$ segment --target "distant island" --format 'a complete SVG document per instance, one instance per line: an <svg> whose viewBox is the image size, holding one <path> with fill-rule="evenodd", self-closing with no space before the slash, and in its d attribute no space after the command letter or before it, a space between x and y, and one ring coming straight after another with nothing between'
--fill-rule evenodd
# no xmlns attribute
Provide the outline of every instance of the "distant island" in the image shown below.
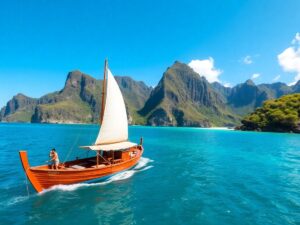
<svg viewBox="0 0 300 225"><path fill-rule="evenodd" d="M300 93L300 81L292 86L281 83L255 85L252 79L231 88L216 82L210 84L205 78L200 76L186 64L177 61L166 70L155 88L151 88L141 81L136 81L129 77L117 75L116 79L123 94L128 114L128 120L130 124L157 126L183 126L206 127L233 127L242 125L241 130L251 129L245 123L254 121L261 112L278 100L266 101L272 99L279 98L284 95ZM69 73L63 89L59 91L44 95L40 98L30 98L21 93L15 96L0 110L0 121L5 122L57 123L97 123L99 119L100 103L102 87L102 81L94 78L77 70ZM256 127L253 123L254 130L269 130L260 124ZM284 107L289 105L290 97L282 97L287 101ZM256 108L263 106L252 113ZM291 98L297 98L298 94Z"/></svg>

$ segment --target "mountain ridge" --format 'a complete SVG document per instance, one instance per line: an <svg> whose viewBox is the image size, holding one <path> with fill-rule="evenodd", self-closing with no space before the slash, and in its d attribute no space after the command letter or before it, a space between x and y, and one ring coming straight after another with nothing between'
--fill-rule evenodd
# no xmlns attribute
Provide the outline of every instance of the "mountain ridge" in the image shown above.
<svg viewBox="0 0 300 225"><path fill-rule="evenodd" d="M260 84L256 85L252 80L248 80L233 87L226 87L217 82L209 83L205 78L200 76L187 65L176 60L174 64L167 68L158 84L155 88L151 88L141 81L136 81L128 76L115 76L123 95L128 115L128 120L130 124L137 124L157 126L198 126L202 127L217 126L232 126L239 125L242 117L252 112L263 104L266 100L280 97L283 95L296 93L300 92L300 80L294 86L289 86L284 83L280 82L269 84ZM97 123L99 119L102 82L78 70L68 72L64 87L61 90L50 93L38 98L32 98L19 93L12 98L0 111L0 121L5 122L62 123Z"/></svg>
<svg viewBox="0 0 300 225"><path fill-rule="evenodd" d="M31 98L21 94L22 98L14 96L0 111L0 121L9 122L22 122L45 123L96 123L99 119L99 115L101 106L100 102L102 89L102 80L98 80L88 75L77 70L68 73L64 86L61 90L44 95L39 98ZM135 81L129 77L116 76L116 78L124 97L126 108L129 106L128 115L130 123L135 124L136 112L151 92L152 88L147 86L142 82ZM27 102L29 104L23 104L23 102ZM136 89L139 90L136 94ZM19 107L20 103L22 107Z"/></svg>

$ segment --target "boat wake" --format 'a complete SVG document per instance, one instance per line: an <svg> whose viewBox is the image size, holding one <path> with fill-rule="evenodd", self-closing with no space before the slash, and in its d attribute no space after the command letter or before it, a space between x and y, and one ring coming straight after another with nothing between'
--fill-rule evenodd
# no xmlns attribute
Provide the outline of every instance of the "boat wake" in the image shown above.
<svg viewBox="0 0 300 225"><path fill-rule="evenodd" d="M82 183L67 185L56 185L50 188L39 193L39 195L43 194L47 192L55 190L64 191L73 191L79 188L84 187L99 186L108 184L114 182L118 181L125 180L131 177L135 174L139 172L147 170L153 167L152 165L147 165L152 162L154 161L150 159L142 157L137 164L137 165L130 169L116 174L103 181L94 183Z"/></svg>

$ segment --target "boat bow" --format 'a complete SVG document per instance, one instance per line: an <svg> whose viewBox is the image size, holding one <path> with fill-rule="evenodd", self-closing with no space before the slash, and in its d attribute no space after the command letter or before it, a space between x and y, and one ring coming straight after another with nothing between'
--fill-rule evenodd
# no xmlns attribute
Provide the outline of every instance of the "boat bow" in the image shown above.
<svg viewBox="0 0 300 225"><path fill-rule="evenodd" d="M37 180L35 176L32 172L30 168L29 162L28 161L27 152L23 150L18 152L21 160L22 165L27 177L33 186L34 188L37 192L41 192L43 189L39 182Z"/></svg>

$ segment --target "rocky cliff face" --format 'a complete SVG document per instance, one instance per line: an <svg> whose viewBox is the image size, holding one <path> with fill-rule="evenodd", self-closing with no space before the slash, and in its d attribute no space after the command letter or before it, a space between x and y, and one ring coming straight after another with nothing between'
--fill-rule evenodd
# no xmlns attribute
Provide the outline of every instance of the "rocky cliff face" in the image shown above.
<svg viewBox="0 0 300 225"><path fill-rule="evenodd" d="M232 88L231 92L227 99L228 101L229 106L238 114L243 115L251 111L255 108L261 105L262 105L263 101L267 100L268 98L267 94L259 89L251 80L247 80L246 82L238 85Z"/></svg>
<svg viewBox="0 0 300 225"><path fill-rule="evenodd" d="M222 96L224 97L224 101L227 101L227 99L231 93L232 89L233 88L223 86L223 85L218 82L213 82L212 84L211 82L211 87L218 93Z"/></svg>
<svg viewBox="0 0 300 225"><path fill-rule="evenodd" d="M286 83L277 82L276 83L268 84L261 84L257 86L262 92L266 92L268 99L275 98L277 98L283 95L286 95L294 92L293 87L291 87L285 84Z"/></svg>
<svg viewBox="0 0 300 225"><path fill-rule="evenodd" d="M139 82L135 81L131 78L127 76L116 76L116 80L118 83L125 100L125 103L130 124L143 124L145 123L144 118L140 116L137 111L141 109L144 105L146 101L149 97L152 90L152 88L147 86L144 82L139 81Z"/></svg>
<svg viewBox="0 0 300 225"><path fill-rule="evenodd" d="M101 105L102 81L94 79L90 76L79 71L73 71L68 74L64 87L61 91L48 94L38 99L25 98L17 97L18 101L16 103L15 97L7 103L9 104L1 110L0 121L6 121L10 118L15 118L14 114L19 114L21 109L25 111L27 116L23 121L39 123L98 123ZM128 109L128 114L129 122L134 123L140 118L137 115L136 111L140 109L150 94L151 88L147 87L143 82L138 82L128 77L116 77L116 79L119 84L124 97L125 103ZM15 121L13 119L9 121Z"/></svg>
<svg viewBox="0 0 300 225"><path fill-rule="evenodd" d="M222 85L218 83L213 83L212 86L219 94L223 96L229 107L231 107L234 112L239 115L243 116L251 112L256 108L262 106L262 103L267 100L270 99L278 98L284 95L300 92L297 88L300 83L293 86L289 86L285 84L280 82L269 84L265 84L255 85L252 80L247 80L245 83L239 84L231 88L226 88Z"/></svg>
<svg viewBox="0 0 300 225"><path fill-rule="evenodd" d="M20 122L26 122L30 121L31 115L32 114L37 103L37 99L31 98L26 96L22 94L18 94L12 98L6 105L6 106L1 109L0 114L0 121L5 121L9 122L13 121Z"/></svg>
<svg viewBox="0 0 300 225"><path fill-rule="evenodd" d="M86 74L79 71L73 71L68 74L64 87L61 91L49 94L42 97L38 100L38 104L36 108L32 117L32 122L41 123L52 123L56 122L61 123L90 123L95 122L97 118L96 113L99 112L99 105L100 95L101 91L100 82ZM96 91L99 90L99 93Z"/></svg>
<svg viewBox="0 0 300 225"><path fill-rule="evenodd" d="M234 118L220 95L212 89L210 84L205 79L201 77L185 64L176 61L173 66L167 69L159 83L152 92L144 107L140 112L141 115L145 117L148 125L161 126L197 126L206 127L214 125L222 125L234 123Z"/></svg>

